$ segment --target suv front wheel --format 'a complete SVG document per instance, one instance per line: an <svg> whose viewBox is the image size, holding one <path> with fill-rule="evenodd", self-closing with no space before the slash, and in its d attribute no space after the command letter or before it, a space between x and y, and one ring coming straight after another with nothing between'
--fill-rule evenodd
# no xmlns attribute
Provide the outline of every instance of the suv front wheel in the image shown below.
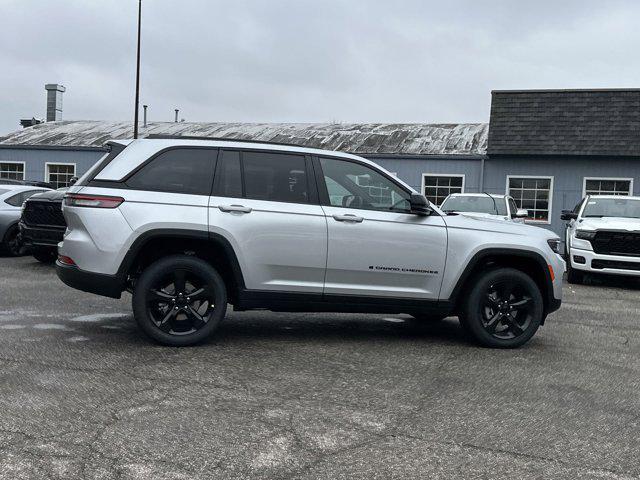
<svg viewBox="0 0 640 480"><path fill-rule="evenodd" d="M538 286L529 276L518 270L507 268L499 268L477 276L465 303L463 312L460 316L460 321L463 328L475 341L484 346L498 348L514 348L523 345L534 335L541 323L543 316L543 300Z"/></svg>
<svg viewBox="0 0 640 480"><path fill-rule="evenodd" d="M224 281L215 269L208 263L201 259L185 255L173 255L157 261L145 269L136 283L133 295L133 307L134 315L139 326L148 336L165 345L174 346L187 346L202 342L213 333L225 315L227 304L227 295Z"/></svg>

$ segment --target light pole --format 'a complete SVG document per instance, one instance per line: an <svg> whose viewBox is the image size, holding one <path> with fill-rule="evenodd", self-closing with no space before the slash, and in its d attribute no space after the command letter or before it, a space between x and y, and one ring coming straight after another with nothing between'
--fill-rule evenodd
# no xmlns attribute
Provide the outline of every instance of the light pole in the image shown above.
<svg viewBox="0 0 640 480"><path fill-rule="evenodd" d="M139 4L138 15L137 45L136 73L135 100L134 127L133 138L136 139L138 138L138 128L139 94L140 72L140 56L141 34L141 4L142 0L138 0Z"/></svg>

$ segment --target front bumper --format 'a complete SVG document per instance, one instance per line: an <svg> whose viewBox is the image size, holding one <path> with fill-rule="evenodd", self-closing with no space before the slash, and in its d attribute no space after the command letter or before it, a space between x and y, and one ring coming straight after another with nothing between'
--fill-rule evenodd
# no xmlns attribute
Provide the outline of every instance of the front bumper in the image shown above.
<svg viewBox="0 0 640 480"><path fill-rule="evenodd" d="M34 246L38 246L57 247L57 244L62 241L65 230L65 228L54 228L32 227L27 225L21 221L19 226L23 241L25 245Z"/></svg>
<svg viewBox="0 0 640 480"><path fill-rule="evenodd" d="M71 287L82 291L112 298L120 298L123 290L123 283L120 278L116 275L99 274L82 270L76 266L66 265L56 261L56 273L62 282Z"/></svg>
<svg viewBox="0 0 640 480"><path fill-rule="evenodd" d="M584 250L576 248L570 248L570 257L571 267L576 270L594 273L601 273L630 276L640 276L640 257L612 255L598 254L590 250ZM579 259L578 263L575 257L582 257L583 261Z"/></svg>

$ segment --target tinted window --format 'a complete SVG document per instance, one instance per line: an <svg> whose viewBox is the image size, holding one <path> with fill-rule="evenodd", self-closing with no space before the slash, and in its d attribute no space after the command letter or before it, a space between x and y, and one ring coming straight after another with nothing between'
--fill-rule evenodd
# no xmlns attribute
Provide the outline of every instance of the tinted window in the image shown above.
<svg viewBox="0 0 640 480"><path fill-rule="evenodd" d="M220 163L216 173L216 182L215 195L226 197L234 197L239 198L243 196L240 160L240 156L239 152L233 151L223 151L221 157Z"/></svg>
<svg viewBox="0 0 640 480"><path fill-rule="evenodd" d="M305 158L301 155L254 152L242 152L242 163L244 171L245 198L253 199L284 202L303 203L308 203L308 189Z"/></svg>
<svg viewBox="0 0 640 480"><path fill-rule="evenodd" d="M410 211L409 200L410 194L382 174L368 167L358 163L332 159L320 159L330 206L389 211Z"/></svg>
<svg viewBox="0 0 640 480"><path fill-rule="evenodd" d="M170 149L160 154L131 177L125 184L135 189L201 195L210 195L214 161L217 151L212 149L184 149Z"/></svg>
<svg viewBox="0 0 640 480"><path fill-rule="evenodd" d="M13 206L19 207L30 197L36 194L45 191L43 190L31 190L27 191L21 192L12 196L5 200L6 203Z"/></svg>

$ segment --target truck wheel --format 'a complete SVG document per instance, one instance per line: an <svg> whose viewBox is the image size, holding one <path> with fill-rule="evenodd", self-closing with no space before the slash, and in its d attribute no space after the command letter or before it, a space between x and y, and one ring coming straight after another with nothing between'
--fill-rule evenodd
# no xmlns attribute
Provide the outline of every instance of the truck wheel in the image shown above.
<svg viewBox="0 0 640 480"><path fill-rule="evenodd" d="M27 247L23 244L20 233L18 225L13 225L15 226L9 228L5 235L4 240L4 248L10 256L19 256L23 255L28 251Z"/></svg>
<svg viewBox="0 0 640 480"><path fill-rule="evenodd" d="M227 296L225 284L218 272L208 263L198 258L185 255L173 255L157 261L145 269L137 281L134 289L132 302L135 319L144 333L161 344L172 346L187 346L202 342L214 332L225 315L227 306Z"/></svg>
<svg viewBox="0 0 640 480"><path fill-rule="evenodd" d="M49 248L45 247L34 247L32 254L35 259L42 263L49 264L53 263L57 257L57 248L53 247Z"/></svg>
<svg viewBox="0 0 640 480"><path fill-rule="evenodd" d="M501 268L479 275L475 280L464 305L463 312L460 316L461 325L467 334L480 345L496 348L514 348L523 345L534 335L540 325L543 315L543 300L539 289L535 282L526 274L518 270L507 268Z"/></svg>

